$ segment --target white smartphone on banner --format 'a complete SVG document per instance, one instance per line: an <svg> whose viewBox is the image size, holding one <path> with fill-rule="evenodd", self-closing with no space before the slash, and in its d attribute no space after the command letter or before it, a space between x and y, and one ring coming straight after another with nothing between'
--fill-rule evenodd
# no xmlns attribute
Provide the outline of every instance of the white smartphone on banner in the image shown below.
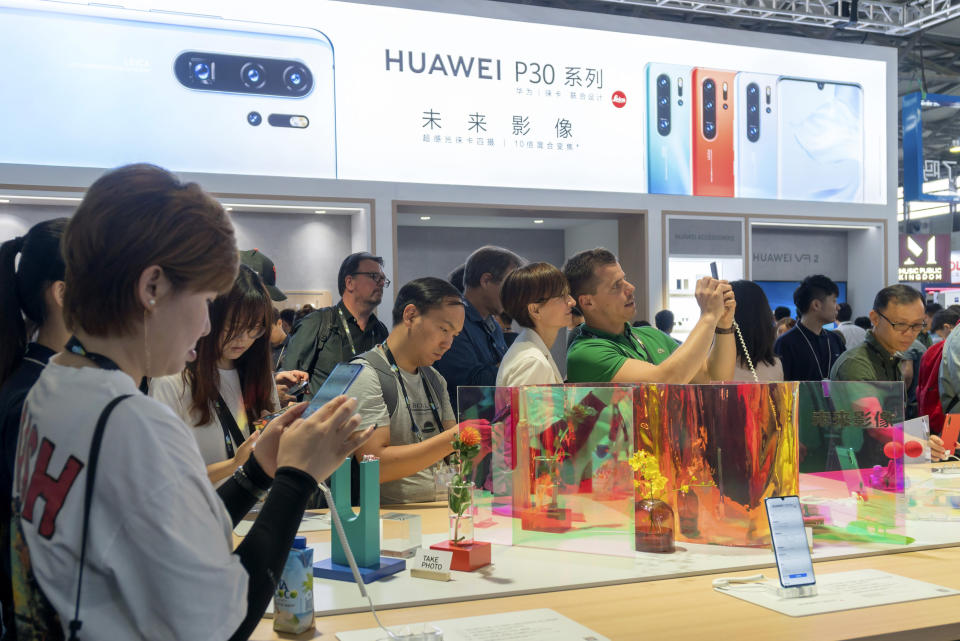
<svg viewBox="0 0 960 641"><path fill-rule="evenodd" d="M781 585L786 588L816 584L811 556L807 541L800 504L798 496L785 496L764 499L771 535L771 539Z"/></svg>
<svg viewBox="0 0 960 641"><path fill-rule="evenodd" d="M333 45L323 33L308 28L252 23L201 16L53 2L4 2L0 9L0 59L5 60L0 116L0 163L109 168L133 162L153 163L175 171L326 178L337 176Z"/></svg>

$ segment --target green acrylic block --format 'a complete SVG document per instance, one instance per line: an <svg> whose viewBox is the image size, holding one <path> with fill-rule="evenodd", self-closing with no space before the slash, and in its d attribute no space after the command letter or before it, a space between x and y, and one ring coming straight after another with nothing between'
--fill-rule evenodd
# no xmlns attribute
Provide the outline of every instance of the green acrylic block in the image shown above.
<svg viewBox="0 0 960 641"><path fill-rule="evenodd" d="M361 568L380 567L380 550L379 510L380 506L379 467L379 460L359 462L360 476L360 502L359 513L354 513L351 504L351 476L350 471L351 461L348 457L332 476L331 488L336 508L340 516L345 534L357 564ZM340 537L334 527L331 540L332 559L335 564L347 567L348 563Z"/></svg>

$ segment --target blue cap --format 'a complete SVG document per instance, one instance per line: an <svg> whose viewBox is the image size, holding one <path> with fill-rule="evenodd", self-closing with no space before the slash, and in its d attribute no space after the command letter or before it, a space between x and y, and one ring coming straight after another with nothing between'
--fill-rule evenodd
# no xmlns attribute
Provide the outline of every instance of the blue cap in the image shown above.
<svg viewBox="0 0 960 641"><path fill-rule="evenodd" d="M293 543L293 549L306 549L307 545L307 541L305 536L296 536Z"/></svg>

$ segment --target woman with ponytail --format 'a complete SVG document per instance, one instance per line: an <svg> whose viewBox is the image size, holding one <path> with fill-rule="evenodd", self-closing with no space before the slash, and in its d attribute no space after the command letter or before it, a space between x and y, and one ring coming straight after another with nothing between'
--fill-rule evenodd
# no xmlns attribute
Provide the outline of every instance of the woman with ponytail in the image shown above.
<svg viewBox="0 0 960 641"><path fill-rule="evenodd" d="M40 375L51 356L62 350L69 337L62 315L65 268L60 249L60 241L69 219L59 218L38 223L25 235L6 242L0 248L0 387L0 492L0 587L4 640L14 639L13 608L10 577L9 536L11 491L19 425L25 397Z"/></svg>

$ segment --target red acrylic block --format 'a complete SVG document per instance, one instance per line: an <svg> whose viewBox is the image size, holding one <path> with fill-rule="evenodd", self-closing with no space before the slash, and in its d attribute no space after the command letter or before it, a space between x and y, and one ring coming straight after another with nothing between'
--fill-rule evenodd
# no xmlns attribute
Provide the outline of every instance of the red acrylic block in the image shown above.
<svg viewBox="0 0 960 641"><path fill-rule="evenodd" d="M467 545L457 545L447 539L439 543L431 545L430 549L453 552L451 570L467 572L473 571L491 563L491 543L476 541Z"/></svg>
<svg viewBox="0 0 960 641"><path fill-rule="evenodd" d="M530 509L521 511L521 526L523 530L553 533L567 532L572 529L573 513L569 508L552 508L550 509Z"/></svg>

